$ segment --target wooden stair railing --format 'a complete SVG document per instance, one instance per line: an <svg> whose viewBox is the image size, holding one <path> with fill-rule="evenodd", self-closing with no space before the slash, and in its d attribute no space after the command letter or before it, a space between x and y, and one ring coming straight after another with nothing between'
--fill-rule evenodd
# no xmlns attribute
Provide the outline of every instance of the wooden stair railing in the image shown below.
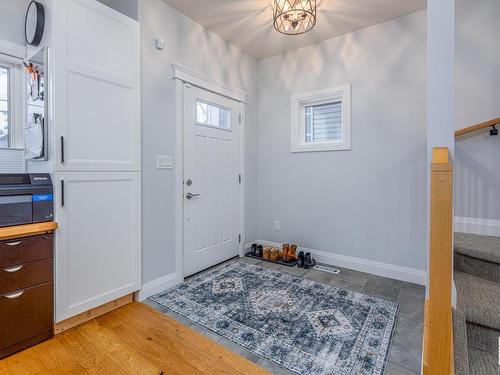
<svg viewBox="0 0 500 375"><path fill-rule="evenodd" d="M430 225L430 245L428 299L426 301L425 309L423 347L423 375L452 375L454 371L453 341L452 304L452 242L453 230L452 223L453 167L450 161L448 148L434 148L431 169Z"/></svg>
<svg viewBox="0 0 500 375"><path fill-rule="evenodd" d="M488 128L492 128L490 131L490 135L497 135L498 133L498 129L496 129L496 125L500 125L500 118L496 118L479 124L474 125L455 131L455 137L459 137L480 130Z"/></svg>

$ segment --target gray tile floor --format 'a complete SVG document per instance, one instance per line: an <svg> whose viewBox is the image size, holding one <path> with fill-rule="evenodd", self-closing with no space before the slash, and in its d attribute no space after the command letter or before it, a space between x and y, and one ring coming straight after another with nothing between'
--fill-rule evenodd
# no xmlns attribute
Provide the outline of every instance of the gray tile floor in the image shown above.
<svg viewBox="0 0 500 375"><path fill-rule="evenodd" d="M243 258L239 260L269 268L275 269L326 284L399 302L399 311L387 365L385 375L411 375L420 374L425 290L423 286L408 283L342 268L340 274L333 274L315 270L306 270L295 267L289 267L249 258ZM168 310L148 300L147 303L196 331L206 336L222 345L267 369L274 374L281 375L292 375L292 373L263 358L256 355L211 331L192 322L179 315Z"/></svg>

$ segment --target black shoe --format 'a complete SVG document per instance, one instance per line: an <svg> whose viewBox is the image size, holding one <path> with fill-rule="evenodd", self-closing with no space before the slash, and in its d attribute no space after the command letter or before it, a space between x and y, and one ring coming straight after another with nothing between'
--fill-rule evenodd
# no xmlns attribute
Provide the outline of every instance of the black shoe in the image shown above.
<svg viewBox="0 0 500 375"><path fill-rule="evenodd" d="M256 245L255 243L251 245L251 255L256 256L257 254L257 243Z"/></svg>
<svg viewBox="0 0 500 375"><path fill-rule="evenodd" d="M316 265L316 261L315 260L311 258L311 255L308 251L305 256L303 268L308 269L313 267Z"/></svg>
<svg viewBox="0 0 500 375"><path fill-rule="evenodd" d="M298 255L298 262L297 264L298 268L303 268L304 266L305 261L304 252L302 251L300 251Z"/></svg>
<svg viewBox="0 0 500 375"><path fill-rule="evenodd" d="M259 245L258 244L257 249L256 255L259 257L263 257L263 245Z"/></svg>

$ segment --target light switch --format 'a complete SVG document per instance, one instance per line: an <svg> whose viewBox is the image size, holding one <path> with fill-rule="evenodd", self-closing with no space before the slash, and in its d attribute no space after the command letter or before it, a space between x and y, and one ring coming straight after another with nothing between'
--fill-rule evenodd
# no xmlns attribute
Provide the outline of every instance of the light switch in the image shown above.
<svg viewBox="0 0 500 375"><path fill-rule="evenodd" d="M164 155L157 155L157 169L173 169L173 160L172 156Z"/></svg>
<svg viewBox="0 0 500 375"><path fill-rule="evenodd" d="M274 221L274 231L280 231L280 221L276 221L278 220Z"/></svg>

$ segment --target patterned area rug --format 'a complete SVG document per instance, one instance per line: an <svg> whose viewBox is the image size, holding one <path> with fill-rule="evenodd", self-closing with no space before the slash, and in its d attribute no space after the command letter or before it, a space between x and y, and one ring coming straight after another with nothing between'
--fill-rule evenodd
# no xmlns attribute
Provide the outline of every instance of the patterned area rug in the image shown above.
<svg viewBox="0 0 500 375"><path fill-rule="evenodd" d="M150 299L223 336L260 356L264 357L297 374L319 375L366 374L383 374L398 307L397 303L333 287L274 270L236 261L226 264L193 278L174 288L154 296Z"/></svg>

